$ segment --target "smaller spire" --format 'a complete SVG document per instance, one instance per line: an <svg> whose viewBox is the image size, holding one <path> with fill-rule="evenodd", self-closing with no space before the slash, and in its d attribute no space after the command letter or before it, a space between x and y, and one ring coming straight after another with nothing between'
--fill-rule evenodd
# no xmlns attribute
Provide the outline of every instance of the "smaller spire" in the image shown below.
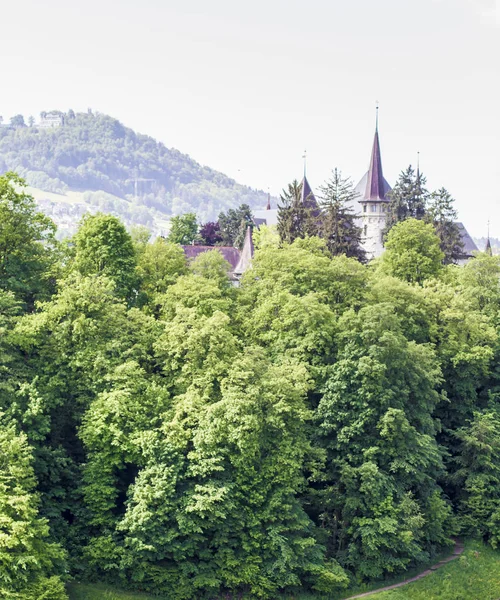
<svg viewBox="0 0 500 600"><path fill-rule="evenodd" d="M306 174L307 158L307 150L304 150L304 152L302 156L303 162L303 171L304 179L306 178Z"/></svg>
<svg viewBox="0 0 500 600"><path fill-rule="evenodd" d="M271 206L270 193L268 188L268 194L266 210L271 210Z"/></svg>
<svg viewBox="0 0 500 600"><path fill-rule="evenodd" d="M252 234L252 226L247 226L243 248L242 248L239 261L233 272L236 277L239 277L251 266L251 262L254 255L254 248Z"/></svg>
<svg viewBox="0 0 500 600"><path fill-rule="evenodd" d="M490 221L488 218L487 227L487 240L485 248L485 253L489 255L490 256L492 256L492 250L490 238Z"/></svg>

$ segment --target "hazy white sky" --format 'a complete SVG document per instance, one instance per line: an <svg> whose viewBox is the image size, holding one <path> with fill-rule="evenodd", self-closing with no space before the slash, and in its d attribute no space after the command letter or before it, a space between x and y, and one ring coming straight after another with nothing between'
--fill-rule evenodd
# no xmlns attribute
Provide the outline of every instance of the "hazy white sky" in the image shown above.
<svg viewBox="0 0 500 600"><path fill-rule="evenodd" d="M455 196L460 216L473 235L483 235L490 217L492 234L500 237L500 0L255 0L244 2L237 0L78 0L0 0L2 28L0 39L1 78L0 113L6 120L16 113L38 116L40 110L86 110L87 106L118 118L126 125L150 135L247 184L277 193L293 178L301 178L303 149L308 152L308 177L313 187L319 186L335 166L357 181L367 169L374 126L375 100L380 102L380 127L384 173L391 185L420 150L422 167L431 189L444 186Z"/></svg>

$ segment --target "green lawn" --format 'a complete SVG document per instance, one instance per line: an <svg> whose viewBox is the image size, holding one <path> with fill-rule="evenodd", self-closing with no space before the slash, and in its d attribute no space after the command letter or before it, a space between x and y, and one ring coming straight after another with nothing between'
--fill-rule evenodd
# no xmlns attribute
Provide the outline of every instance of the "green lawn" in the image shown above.
<svg viewBox="0 0 500 600"><path fill-rule="evenodd" d="M461 557L421 580L398 589L369 596L370 600L500 600L500 552L491 549L478 542L468 542L464 553ZM72 584L69 591L71 600L154 600L152 596L130 592L124 592L101 585L94 585ZM313 596L307 595L295 600L313 600Z"/></svg>

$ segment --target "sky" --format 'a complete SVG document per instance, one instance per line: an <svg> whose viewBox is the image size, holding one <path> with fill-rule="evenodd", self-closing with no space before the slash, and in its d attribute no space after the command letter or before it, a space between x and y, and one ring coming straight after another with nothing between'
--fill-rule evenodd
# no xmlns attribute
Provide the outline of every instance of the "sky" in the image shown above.
<svg viewBox="0 0 500 600"><path fill-rule="evenodd" d="M304 150L307 150L307 176L314 190L322 184L336 166L356 183L367 170L374 130L376 101L380 106L380 131L384 176L393 185L400 171L418 160L431 190L445 186L455 198L459 217L474 236L486 235L488 218L493 236L500 237L500 0L236 0L72 0L0 0L2 31L0 38L0 114L6 120L16 113L38 116L42 110L94 110L112 115L134 130L150 135L245 184L277 194L291 180L302 176Z"/></svg>

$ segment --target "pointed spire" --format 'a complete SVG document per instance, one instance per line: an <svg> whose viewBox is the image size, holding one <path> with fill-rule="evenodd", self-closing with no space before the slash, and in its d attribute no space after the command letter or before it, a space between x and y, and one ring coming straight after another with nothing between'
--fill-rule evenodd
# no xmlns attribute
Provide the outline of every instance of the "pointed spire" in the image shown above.
<svg viewBox="0 0 500 600"><path fill-rule="evenodd" d="M254 248L252 234L252 226L247 226L244 243L240 256L239 262L238 263L234 270L234 275L237 277L241 276L250 266L254 253Z"/></svg>
<svg viewBox="0 0 500 600"><path fill-rule="evenodd" d="M420 153L418 150L417 155L417 166L416 177L418 183L420 180Z"/></svg>
<svg viewBox="0 0 500 600"><path fill-rule="evenodd" d="M487 240L485 249L485 253L489 255L490 256L492 256L492 250L490 238L490 222L488 218Z"/></svg>
<svg viewBox="0 0 500 600"><path fill-rule="evenodd" d="M270 193L268 190L268 196L266 210L271 210L271 202L270 197Z"/></svg>
<svg viewBox="0 0 500 600"><path fill-rule="evenodd" d="M375 134L372 150L370 165L367 178L367 182L364 197L365 200L385 200L385 191L386 187L383 175L379 137L377 127Z"/></svg>

